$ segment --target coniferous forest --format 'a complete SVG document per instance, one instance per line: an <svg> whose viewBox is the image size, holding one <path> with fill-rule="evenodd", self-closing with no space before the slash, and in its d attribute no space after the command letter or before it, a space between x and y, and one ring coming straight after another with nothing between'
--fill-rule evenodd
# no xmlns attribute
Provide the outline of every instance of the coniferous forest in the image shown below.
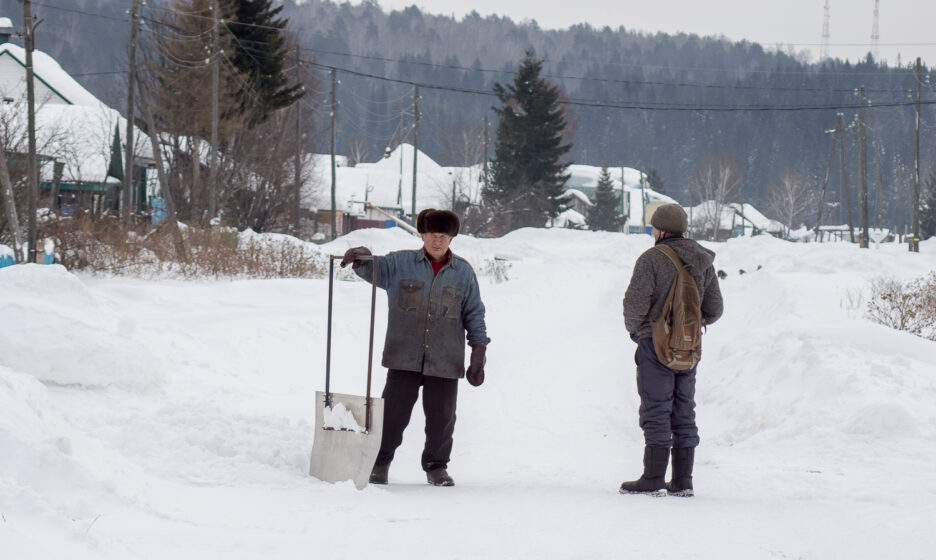
<svg viewBox="0 0 936 560"><path fill-rule="evenodd" d="M656 171L667 193L687 204L695 203L687 187L704 161L725 156L736 162L742 177L741 199L767 210L770 189L795 174L817 191L825 179L837 113L843 113L849 177L853 198L858 180L858 125L861 86L867 97L867 173L872 226L880 215L884 225L908 222L908 209L898 216L898 189L906 205L912 185L916 86L915 59L878 63L869 56L860 61L829 60L818 63L807 55L753 44L684 34L674 35L576 25L561 31L540 29L535 21L520 22L473 13L463 18L423 13L414 6L390 13L371 0L359 4L287 0L283 10L291 40L286 68L294 67L296 51L312 83L301 102L305 111L316 111L315 128L308 136L311 149L325 153L329 147L330 68L337 68L337 152L370 162L400 141L412 141L414 85L419 85L419 148L441 164L456 165L479 163L483 157L484 118L488 118L488 155L493 158L498 102L493 84L510 82L527 49L543 60L542 76L559 86L566 112L569 162L593 165L626 166ZM46 1L33 8L44 21L37 31L37 47L53 56L95 94L119 109L124 96L128 0ZM933 72L922 62L921 191L936 162L936 97ZM839 155L832 166L826 200L834 216L843 186ZM16 0L0 0L3 13L21 26L22 8ZM115 53L108 57L92 55L103 51Z"/></svg>

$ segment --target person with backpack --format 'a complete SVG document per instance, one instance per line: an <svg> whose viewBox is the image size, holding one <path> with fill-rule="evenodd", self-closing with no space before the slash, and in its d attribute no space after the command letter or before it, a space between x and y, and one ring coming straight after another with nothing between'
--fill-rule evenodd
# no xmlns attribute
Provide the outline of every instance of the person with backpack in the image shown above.
<svg viewBox="0 0 936 560"><path fill-rule="evenodd" d="M637 259L623 302L624 326L636 343L637 385L640 398L639 423L644 433L643 473L639 479L622 483L619 492L658 495L668 494L687 497L693 495L692 475L695 449L700 441L695 420L695 395L696 365L701 358L701 332L704 327L715 322L723 312L723 301L713 263L715 253L684 237L688 224L686 212L677 204L664 204L657 208L650 219L655 245ZM672 448L672 476L669 483L665 483L665 475Z"/></svg>

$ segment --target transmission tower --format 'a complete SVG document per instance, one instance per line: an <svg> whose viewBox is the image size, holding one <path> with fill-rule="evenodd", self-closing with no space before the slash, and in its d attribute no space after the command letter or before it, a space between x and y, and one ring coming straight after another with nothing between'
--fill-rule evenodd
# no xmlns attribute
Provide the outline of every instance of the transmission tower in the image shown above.
<svg viewBox="0 0 936 560"><path fill-rule="evenodd" d="M824 10L824 15L822 32L822 36L820 56L820 62L827 60L829 57L830 29L830 9L829 0L826 0Z"/></svg>
<svg viewBox="0 0 936 560"><path fill-rule="evenodd" d="M873 24L871 38L871 50L873 58L877 62L879 58L879 50L878 46L879 42L879 0L875 0L873 16Z"/></svg>

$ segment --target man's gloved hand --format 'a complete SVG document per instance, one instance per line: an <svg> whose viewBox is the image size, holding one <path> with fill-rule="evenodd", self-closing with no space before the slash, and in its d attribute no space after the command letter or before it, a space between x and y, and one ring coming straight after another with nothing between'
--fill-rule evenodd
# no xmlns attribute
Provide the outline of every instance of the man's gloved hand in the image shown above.
<svg viewBox="0 0 936 560"><path fill-rule="evenodd" d="M359 257L366 256L370 256L372 253L368 248L361 246L348 249L341 260L340 265L343 268L357 260Z"/></svg>
<svg viewBox="0 0 936 560"><path fill-rule="evenodd" d="M470 357L470 363L466 373L466 377L469 383L473 386L480 386L483 382L485 377L484 368L486 361L485 352L486 354L486 345L473 345Z"/></svg>

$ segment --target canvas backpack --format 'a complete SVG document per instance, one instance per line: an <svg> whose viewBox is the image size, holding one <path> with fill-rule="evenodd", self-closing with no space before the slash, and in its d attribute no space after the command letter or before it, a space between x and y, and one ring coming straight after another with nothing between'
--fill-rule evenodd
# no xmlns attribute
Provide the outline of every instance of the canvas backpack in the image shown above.
<svg viewBox="0 0 936 560"><path fill-rule="evenodd" d="M654 246L667 255L676 267L677 275L669 291L660 316L651 322L653 344L658 359L665 366L673 370L682 371L690 370L695 367L701 358L702 317L700 296L697 285L689 270L689 265L684 264L671 247L662 244Z"/></svg>

